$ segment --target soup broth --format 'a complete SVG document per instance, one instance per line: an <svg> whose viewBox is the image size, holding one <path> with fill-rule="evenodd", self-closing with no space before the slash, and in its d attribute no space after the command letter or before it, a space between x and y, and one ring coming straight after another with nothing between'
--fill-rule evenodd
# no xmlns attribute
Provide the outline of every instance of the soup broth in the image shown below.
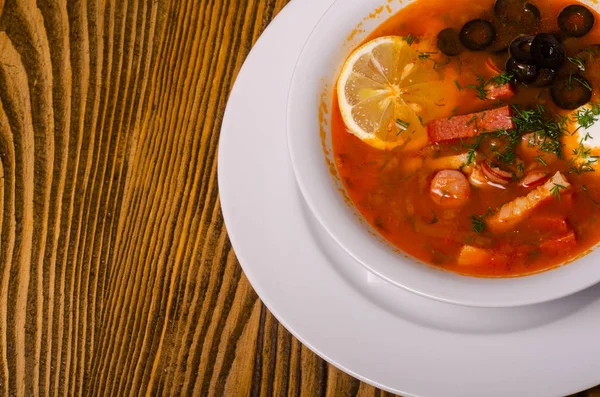
<svg viewBox="0 0 600 397"><path fill-rule="evenodd" d="M552 86L540 87L512 82L514 96L497 99L487 99L484 83L505 72L510 53L504 46L508 41L482 51L463 50L458 56L446 56L437 50L420 61L430 62L448 79L454 80L443 96L451 99L437 103L442 135L451 127L452 119L480 125L498 109L508 109L516 124L533 123L529 128L554 122L560 123L561 138L540 143L539 136L518 128L482 132L473 127L474 135L456 139L440 139L413 150L402 147L382 149L371 145L350 132L342 116L337 95L333 101L332 124L332 142L337 170L349 197L365 219L388 241L411 256L440 268L472 276L495 277L521 276L550 269L588 251L600 241L599 217L600 213L600 169L596 170L596 148L587 144L585 128L577 127L585 122L586 108L564 109L557 106L552 96ZM478 19L497 21L492 0L472 1L419 0L407 6L376 29L364 42L387 36L401 36L413 46L434 40L443 29L451 28L459 32L468 21ZM600 42L600 30L596 25L582 37L563 37L557 17L566 6L580 3L561 0L533 1L540 14L539 25L496 34L510 34L510 41L522 33L533 35L548 31L560 39L568 58L556 73L567 75L566 69L577 68L577 55ZM589 112L593 122L597 99L596 84L600 89L600 72L591 61L584 75L592 89ZM468 182L469 195L461 203L451 190L467 188L453 183L453 178L461 180L461 173ZM531 200L542 194L545 185L547 197L527 210L520 211L518 199ZM435 123L428 121L427 126L431 140ZM568 185L557 182L556 175L563 175ZM528 120L543 115L543 123ZM571 74L576 80L580 74Z"/></svg>

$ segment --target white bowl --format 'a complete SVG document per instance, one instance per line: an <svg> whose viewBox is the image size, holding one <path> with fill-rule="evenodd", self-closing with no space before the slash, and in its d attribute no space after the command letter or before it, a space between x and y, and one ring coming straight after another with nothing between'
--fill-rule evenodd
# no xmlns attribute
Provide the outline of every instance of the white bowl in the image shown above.
<svg viewBox="0 0 600 397"><path fill-rule="evenodd" d="M337 0L323 17L309 38L298 60L289 92L287 115L287 127L288 143L295 174L302 193L310 208L324 228L347 252L367 269L389 282L423 296L456 304L483 307L503 307L527 305L557 299L584 289L600 281L600 250L596 250L568 265L530 276L511 278L480 278L464 276L438 269L401 254L382 238L363 220L354 207L347 204L340 181L330 173L328 163L331 164L330 112L323 112L323 122L319 123L319 108L323 103L330 109L333 88L342 64L354 47L387 18L411 2L380 0ZM320 131L325 133L325 156Z"/></svg>

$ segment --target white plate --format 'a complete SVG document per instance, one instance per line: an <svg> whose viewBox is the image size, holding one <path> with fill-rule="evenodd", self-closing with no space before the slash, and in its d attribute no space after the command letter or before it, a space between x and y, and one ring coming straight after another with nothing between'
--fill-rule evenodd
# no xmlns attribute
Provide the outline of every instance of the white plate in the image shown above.
<svg viewBox="0 0 600 397"><path fill-rule="evenodd" d="M461 307L426 299L385 283L377 282L330 239L308 212L296 186L286 146L285 131L285 113L287 92L294 65L307 37L333 0L294 0L280 14L256 45L239 75L228 105L222 128L219 157L219 182L223 211L231 240L245 273L263 301L284 326L312 350L337 367L371 384L405 396L435 397L562 396L592 387L599 382L600 350L600 288L594 287L571 297L540 305L517 308L491 309Z"/></svg>

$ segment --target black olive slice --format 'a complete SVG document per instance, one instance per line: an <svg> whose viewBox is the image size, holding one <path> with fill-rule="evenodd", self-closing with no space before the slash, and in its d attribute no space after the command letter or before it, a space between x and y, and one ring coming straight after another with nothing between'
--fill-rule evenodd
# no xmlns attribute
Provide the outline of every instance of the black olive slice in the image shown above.
<svg viewBox="0 0 600 397"><path fill-rule="evenodd" d="M581 5L570 5L562 10L558 17L558 24L562 32L571 37L581 37L587 34L592 28L595 22L595 18L591 11L590 11L585 7Z"/></svg>
<svg viewBox="0 0 600 397"><path fill-rule="evenodd" d="M524 63L520 63L513 58L509 58L506 64L506 71L513 73L516 81L522 83L527 84L531 83L536 80L537 74L537 69L536 65Z"/></svg>
<svg viewBox="0 0 600 397"><path fill-rule="evenodd" d="M545 87L549 86L553 83L556 76L555 70L547 68L543 68L538 70L537 75L535 79L531 84L532 86L539 87Z"/></svg>
<svg viewBox="0 0 600 397"><path fill-rule="evenodd" d="M542 68L557 68L565 61L565 51L563 46L554 35L547 33L543 33L536 35L531 45L531 53L537 65Z"/></svg>
<svg viewBox="0 0 600 397"><path fill-rule="evenodd" d="M551 91L551 95L556 105L563 109L572 110L576 109L584 105L590 101L592 96L591 85L583 76L569 76L556 81L552 86Z"/></svg>
<svg viewBox="0 0 600 397"><path fill-rule="evenodd" d="M444 54L448 56L454 56L458 55L463 51L463 47L460 41L459 34L455 29L451 28L447 28L441 31L440 31L437 37L437 46L440 51Z"/></svg>
<svg viewBox="0 0 600 397"><path fill-rule="evenodd" d="M531 53L531 45L535 36L523 35L519 36L512 41L509 49L511 57L517 61L523 63L533 63L533 56Z"/></svg>
<svg viewBox="0 0 600 397"><path fill-rule="evenodd" d="M466 23L461 30L459 35L461 43L467 48L474 51L479 51L483 50L487 47L494 41L496 34L493 25L488 21L480 19L472 20Z"/></svg>

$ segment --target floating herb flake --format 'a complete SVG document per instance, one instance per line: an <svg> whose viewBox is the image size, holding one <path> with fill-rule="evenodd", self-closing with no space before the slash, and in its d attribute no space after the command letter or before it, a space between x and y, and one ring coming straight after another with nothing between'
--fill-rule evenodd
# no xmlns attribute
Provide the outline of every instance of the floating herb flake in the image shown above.
<svg viewBox="0 0 600 397"><path fill-rule="evenodd" d="M566 188L566 186L554 183L554 186L550 189L550 193L560 201L562 201L561 192L561 190L565 190Z"/></svg>
<svg viewBox="0 0 600 397"><path fill-rule="evenodd" d="M419 39L418 36L415 36L409 33L407 36L403 37L403 39L409 46L413 44L413 43Z"/></svg>
<svg viewBox="0 0 600 397"><path fill-rule="evenodd" d="M581 187L585 194L587 198L591 201L596 205L599 205L600 203L600 202L599 202L592 198L586 186L584 185L581 186Z"/></svg>

